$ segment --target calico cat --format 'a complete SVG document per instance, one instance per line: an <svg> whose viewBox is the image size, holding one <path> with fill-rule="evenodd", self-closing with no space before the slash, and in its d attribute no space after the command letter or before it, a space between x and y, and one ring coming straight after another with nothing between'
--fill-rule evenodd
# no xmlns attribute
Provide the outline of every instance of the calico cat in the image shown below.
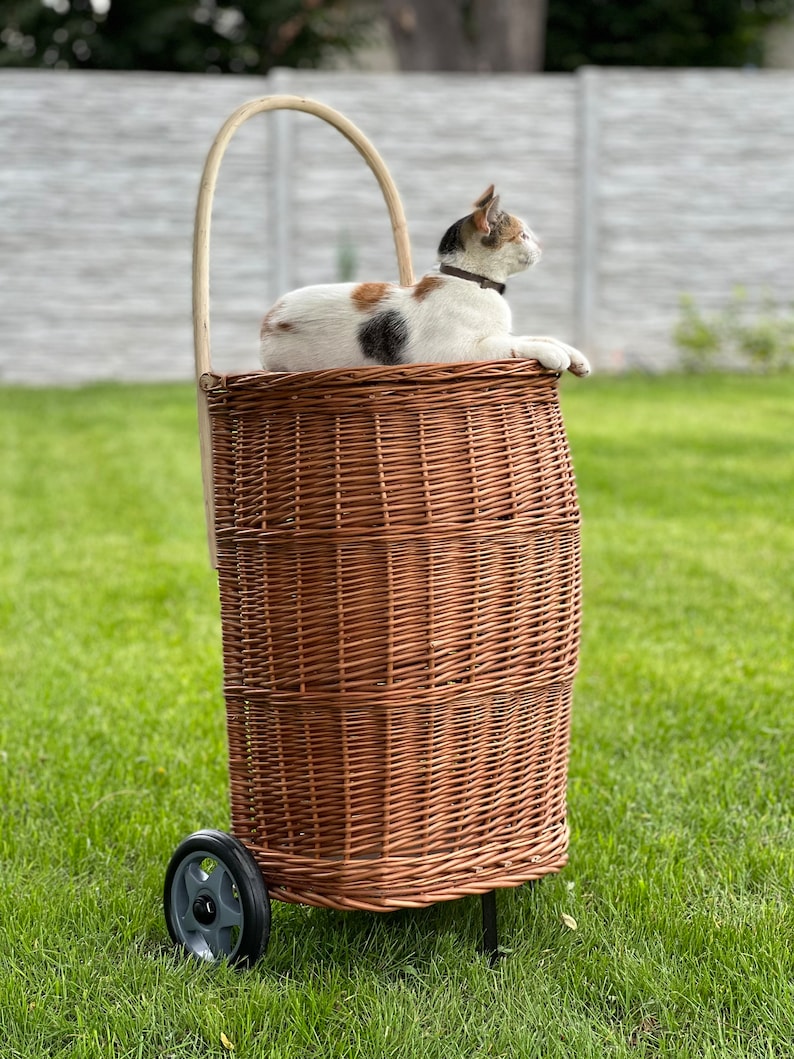
<svg viewBox="0 0 794 1059"><path fill-rule="evenodd" d="M286 294L268 311L261 326L261 356L263 367L273 371L299 371L343 367L494 360L518 357L537 360L544 368L586 376L591 369L583 353L552 338L511 335L511 313L503 296L506 278L535 264L542 254L536 238L523 221L501 210L492 185L476 202L472 213L456 222L445 232L438 249L439 266L410 287L381 282L327 284L304 287Z"/></svg>

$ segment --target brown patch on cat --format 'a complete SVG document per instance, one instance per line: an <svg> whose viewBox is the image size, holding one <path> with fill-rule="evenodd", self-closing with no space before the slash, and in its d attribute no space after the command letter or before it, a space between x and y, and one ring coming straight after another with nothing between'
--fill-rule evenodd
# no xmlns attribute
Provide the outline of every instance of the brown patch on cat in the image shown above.
<svg viewBox="0 0 794 1059"><path fill-rule="evenodd" d="M491 247L498 248L510 241L516 241L520 239L523 231L523 225L517 218L506 213L500 213L492 220L491 233L483 238L483 244Z"/></svg>
<svg viewBox="0 0 794 1059"><path fill-rule="evenodd" d="M440 276L429 275L424 277L415 284L412 294L417 301L422 301L434 290L445 283Z"/></svg>
<svg viewBox="0 0 794 1059"><path fill-rule="evenodd" d="M519 241L522 237L524 229L523 225L517 218L510 215L506 215L510 223L505 229L503 237L504 241Z"/></svg>
<svg viewBox="0 0 794 1059"><path fill-rule="evenodd" d="M366 282L358 285L352 290L351 297L353 302L357 309L363 312L371 309L380 303L387 295L390 289L390 284L382 282Z"/></svg>

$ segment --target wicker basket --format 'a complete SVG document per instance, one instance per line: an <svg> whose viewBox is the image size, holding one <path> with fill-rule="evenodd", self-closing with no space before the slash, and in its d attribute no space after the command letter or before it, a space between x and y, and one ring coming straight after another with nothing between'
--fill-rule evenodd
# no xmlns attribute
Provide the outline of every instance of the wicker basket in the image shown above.
<svg viewBox="0 0 794 1059"><path fill-rule="evenodd" d="M242 107L224 128L207 163L196 240L196 348L210 542L219 575L233 831L255 857L273 898L335 908L382 910L427 904L523 883L561 869L568 843L565 797L572 683L577 664L580 606L579 516L572 467L558 400L559 376L522 361L219 376L210 369L206 279L212 187L226 139L253 112L287 106L312 112L340 128L363 154L381 184L390 211L403 283L411 281L400 202L371 146L335 112L296 97L270 97Z"/></svg>

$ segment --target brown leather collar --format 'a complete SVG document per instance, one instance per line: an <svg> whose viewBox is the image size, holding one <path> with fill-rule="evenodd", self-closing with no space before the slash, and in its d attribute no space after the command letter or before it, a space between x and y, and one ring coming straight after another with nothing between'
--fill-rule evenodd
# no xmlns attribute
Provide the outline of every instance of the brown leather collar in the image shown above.
<svg viewBox="0 0 794 1059"><path fill-rule="evenodd" d="M463 270L450 265L440 264L439 271L444 274L450 275L477 283L481 288L492 289L503 295L506 289L506 285L489 279L486 277Z"/></svg>

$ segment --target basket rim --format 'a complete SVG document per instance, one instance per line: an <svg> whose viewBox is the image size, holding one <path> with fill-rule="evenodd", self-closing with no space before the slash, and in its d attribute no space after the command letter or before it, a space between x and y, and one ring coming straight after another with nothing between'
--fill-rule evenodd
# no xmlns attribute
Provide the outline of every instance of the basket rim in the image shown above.
<svg viewBox="0 0 794 1059"><path fill-rule="evenodd" d="M223 373L205 372L200 376L199 385L204 392L254 387L277 389L326 391L338 388L351 388L383 385L388 387L419 383L423 385L471 382L497 381L503 378L560 381L562 372L544 368L535 360L510 359L504 360L437 363L416 363L401 365L379 365L324 369L296 372L272 372L261 370Z"/></svg>

